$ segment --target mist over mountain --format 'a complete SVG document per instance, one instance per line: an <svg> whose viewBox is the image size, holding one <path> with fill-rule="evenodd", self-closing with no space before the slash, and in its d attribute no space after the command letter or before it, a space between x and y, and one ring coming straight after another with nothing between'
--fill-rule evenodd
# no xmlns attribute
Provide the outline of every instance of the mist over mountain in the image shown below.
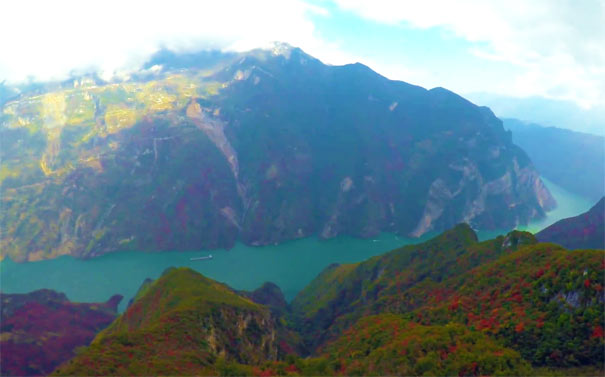
<svg viewBox="0 0 605 377"><path fill-rule="evenodd" d="M605 136L605 106L597 104L590 108L586 109L571 101L557 100L540 97L519 98L488 93L468 93L464 95L474 103L490 107L499 118L515 118L527 123L535 123L547 127L563 128L579 132L583 132L601 136Z"/></svg>
<svg viewBox="0 0 605 377"><path fill-rule="evenodd" d="M564 188L572 192L595 201L605 195L605 137L553 127L543 127L537 124L530 124L514 119L503 118L503 123L505 128L512 131L513 142L526 152L541 175Z"/></svg>

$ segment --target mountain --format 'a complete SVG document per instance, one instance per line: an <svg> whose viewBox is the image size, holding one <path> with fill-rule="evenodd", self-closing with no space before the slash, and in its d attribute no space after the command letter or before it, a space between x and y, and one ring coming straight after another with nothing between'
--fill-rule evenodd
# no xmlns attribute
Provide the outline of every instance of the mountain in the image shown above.
<svg viewBox="0 0 605 377"><path fill-rule="evenodd" d="M551 99L537 96L522 98L513 97L488 93L468 93L464 96L475 103L490 107L499 118L515 118L528 123L535 123L549 127L558 127L598 135L605 137L605 105L595 105L590 108L586 109L572 101Z"/></svg>
<svg viewBox="0 0 605 377"><path fill-rule="evenodd" d="M441 231L463 221L481 229L509 229L542 216L556 204L526 154L512 143L511 136L489 109L476 106L442 87L428 90L402 82L385 79L364 65L327 66L296 48L277 44L273 50L256 50L239 54L203 53L196 55L159 54L143 72L124 82L104 82L93 76L25 91L3 105L1 119L0 180L2 195L0 254L18 261L37 260L66 254L87 258L118 250L144 250L148 251L229 248L238 239L250 245L265 245L313 235L328 238L343 234L367 238L384 231L415 237L430 231Z"/></svg>
<svg viewBox="0 0 605 377"><path fill-rule="evenodd" d="M244 365L257 365L267 361L276 360L291 349L288 343L288 333L266 306L254 302L223 285L187 268L170 268L159 279L151 283L146 283L131 306L107 328L98 334L90 346L53 373L61 375L215 375L226 367Z"/></svg>
<svg viewBox="0 0 605 377"><path fill-rule="evenodd" d="M528 124L515 119L503 119L504 127L512 132L513 142L526 152L541 175L556 184L572 192L595 201L605 195L605 137L599 136L553 127L542 127L536 124Z"/></svg>
<svg viewBox="0 0 605 377"><path fill-rule="evenodd" d="M407 313L406 316L422 323L439 324L458 322L499 339L503 344L519 351L524 359L537 366L574 367L585 365L603 366L605 361L602 350L605 345L603 338L605 296L603 292L603 251L591 250L568 251L554 244L540 243L519 250L488 264L479 266L462 275L451 278L438 284L427 282L414 287L398 298L393 310Z"/></svg>
<svg viewBox="0 0 605 377"><path fill-rule="evenodd" d="M39 290L25 294L10 294L0 293L1 310L0 341L0 376L47 375L59 365L75 356L78 347L87 346L97 333L111 323L117 317L117 307L122 298L116 295L105 303L71 303L64 294L48 290Z"/></svg>
<svg viewBox="0 0 605 377"><path fill-rule="evenodd" d="M538 232L535 236L542 242L551 242L559 244L569 249L583 249L587 248L594 249L605 249L605 198L601 198L590 210L580 215L574 217L563 219Z"/></svg>
<svg viewBox="0 0 605 377"><path fill-rule="evenodd" d="M604 319L605 296L603 288L604 275L603 262L605 255L603 250L583 250L569 251L555 244L539 243L528 233L518 232L479 243L472 236L472 230L459 226L423 244L406 247L355 265L332 266L321 274L294 299L292 309L298 316L298 329L311 349L321 350L340 339L345 334L356 336L355 324L370 315L397 314L403 319L427 326L441 326L456 323L482 333L519 352L523 358L536 367L550 367L561 368L592 366L603 369ZM374 336L366 336L371 346Z"/></svg>
<svg viewBox="0 0 605 377"><path fill-rule="evenodd" d="M603 250L568 250L551 243L540 243L529 233L516 231L489 241L478 242L472 228L460 225L422 244L401 248L354 265L331 266L297 296L292 305L285 305L279 288L269 282L254 292L238 292L186 268L170 268L156 281L144 283L131 306L74 358L54 371L53 375L251 375L258 376L293 375L602 375L605 361L603 357L605 317ZM253 302L250 296L269 305Z"/></svg>
<svg viewBox="0 0 605 377"><path fill-rule="evenodd" d="M332 265L325 270L296 296L292 303L292 309L298 318L299 327L309 348L315 349L328 340L335 337L354 322L365 315L381 313L391 298L396 299L402 292L424 281L441 281L469 270L483 263L491 261L524 245L535 243L535 239L530 233L513 231L506 236L478 243L476 235L468 225L462 224L424 243L406 246L357 264L339 265Z"/></svg>

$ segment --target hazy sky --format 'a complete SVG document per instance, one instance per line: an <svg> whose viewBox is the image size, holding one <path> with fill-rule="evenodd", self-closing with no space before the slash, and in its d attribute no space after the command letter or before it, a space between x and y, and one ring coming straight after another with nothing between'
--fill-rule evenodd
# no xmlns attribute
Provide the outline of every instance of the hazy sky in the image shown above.
<svg viewBox="0 0 605 377"><path fill-rule="evenodd" d="M32 1L4 1L0 6L0 81L17 82L31 78L42 80L66 78L70 74L98 70L106 77L134 70L153 53L163 47L174 50L190 51L208 48L243 50L270 45L274 41L283 41L299 47L328 64L342 64L360 61L387 77L429 87L442 86L459 93L486 92L522 97L533 96L572 100L584 107L605 104L605 0L455 0L393 1L319 0L189 1L177 0Z"/></svg>

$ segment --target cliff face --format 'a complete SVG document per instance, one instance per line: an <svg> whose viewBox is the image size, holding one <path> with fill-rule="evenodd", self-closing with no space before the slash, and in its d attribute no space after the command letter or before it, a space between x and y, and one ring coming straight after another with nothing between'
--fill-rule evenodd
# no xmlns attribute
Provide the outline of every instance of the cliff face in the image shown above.
<svg viewBox="0 0 605 377"><path fill-rule="evenodd" d="M105 303L71 303L64 294L48 290L40 290L25 294L8 294L0 293L2 311L0 331L0 362L3 375L45 375L53 371L55 367L73 357L77 348L88 345L97 333L111 323L117 315L117 306L121 300L122 296L114 296Z"/></svg>
<svg viewBox="0 0 605 377"><path fill-rule="evenodd" d="M1 178L3 209L0 213L0 226L5 230L0 243L1 253L17 260L35 260L65 254L87 257L118 250L167 250L230 247L238 239L250 245L265 245L316 234L326 238L344 234L368 238L384 230L411 237L442 230L464 221L479 229L511 228L544 215L555 203L524 152L514 145L501 123L487 108L480 108L442 87L428 90L405 83L388 80L362 65L327 66L296 48L282 46L274 50L237 54L188 57L185 69L176 56L161 56L152 63L164 66L163 71L121 83L103 83L84 79L40 93L27 93L3 105L0 132L3 141Z"/></svg>

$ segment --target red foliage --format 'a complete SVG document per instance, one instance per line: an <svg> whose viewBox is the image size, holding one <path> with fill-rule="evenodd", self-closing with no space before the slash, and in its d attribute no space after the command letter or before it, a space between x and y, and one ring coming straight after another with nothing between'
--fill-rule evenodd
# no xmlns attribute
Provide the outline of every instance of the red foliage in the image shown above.
<svg viewBox="0 0 605 377"><path fill-rule="evenodd" d="M586 288L590 288L590 283L591 285L590 279L585 279L584 283L584 287Z"/></svg>
<svg viewBox="0 0 605 377"><path fill-rule="evenodd" d="M257 376L262 377L270 377L275 375L275 374L269 367L268 369L262 370L260 374Z"/></svg>
<svg viewBox="0 0 605 377"><path fill-rule="evenodd" d="M523 331L524 331L524 324L523 322L519 322L515 327L515 332L519 333Z"/></svg>
<svg viewBox="0 0 605 377"><path fill-rule="evenodd" d="M600 326L596 326L593 330L592 335L591 333L591 338L603 338L604 336L604 329Z"/></svg>
<svg viewBox="0 0 605 377"><path fill-rule="evenodd" d="M2 328L10 328L10 332L17 335L10 340L1 342L0 362L4 372L14 375L48 374L61 363L73 357L73 349L89 344L97 332L108 325L116 315L104 310L103 304L54 303L48 306L34 301L26 304L16 310L13 315L3 320ZM31 369L31 365L36 365L35 373Z"/></svg>
<svg viewBox="0 0 605 377"><path fill-rule="evenodd" d="M299 371L295 364L291 364L285 368L285 371L289 373L295 373Z"/></svg>
<svg viewBox="0 0 605 377"><path fill-rule="evenodd" d="M458 309L459 305L459 301L457 300L455 301L454 301L449 305L449 309L450 311L454 311Z"/></svg>
<svg viewBox="0 0 605 377"><path fill-rule="evenodd" d="M544 268L543 270L542 268L538 270L534 276L534 278L537 278L535 279L542 277L544 274Z"/></svg>

